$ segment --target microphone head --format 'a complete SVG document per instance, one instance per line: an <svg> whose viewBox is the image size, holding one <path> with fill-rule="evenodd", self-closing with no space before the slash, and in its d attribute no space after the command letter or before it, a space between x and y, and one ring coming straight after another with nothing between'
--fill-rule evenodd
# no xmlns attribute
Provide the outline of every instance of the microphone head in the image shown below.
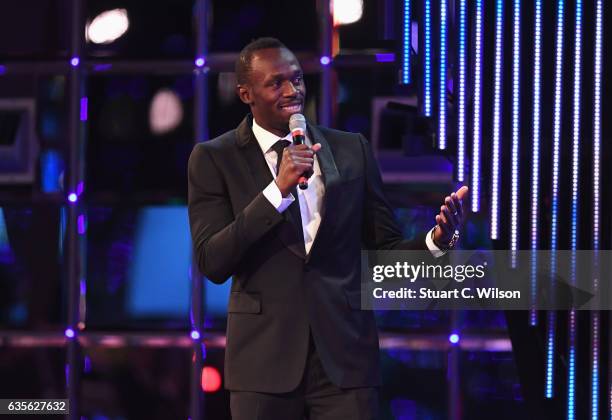
<svg viewBox="0 0 612 420"><path fill-rule="evenodd" d="M292 115L291 116L289 120L289 127L291 132L295 131L296 130L301 130L303 134L306 130L306 122L305 117L301 114L297 113Z"/></svg>

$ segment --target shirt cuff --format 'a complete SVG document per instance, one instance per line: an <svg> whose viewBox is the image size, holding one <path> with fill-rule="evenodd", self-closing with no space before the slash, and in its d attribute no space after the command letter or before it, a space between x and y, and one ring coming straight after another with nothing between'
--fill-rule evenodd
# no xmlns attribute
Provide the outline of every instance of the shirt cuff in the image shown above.
<svg viewBox="0 0 612 420"><path fill-rule="evenodd" d="M432 254L434 258L438 258L446 254L446 251L442 250L438 247L435 244L433 240L433 234L435 227L434 227L426 234L426 238L425 240L427 247Z"/></svg>
<svg viewBox="0 0 612 420"><path fill-rule="evenodd" d="M266 198L273 206L280 213L284 212L295 199L291 193L290 193L288 197L283 197L275 181L272 181L263 191L263 193Z"/></svg>

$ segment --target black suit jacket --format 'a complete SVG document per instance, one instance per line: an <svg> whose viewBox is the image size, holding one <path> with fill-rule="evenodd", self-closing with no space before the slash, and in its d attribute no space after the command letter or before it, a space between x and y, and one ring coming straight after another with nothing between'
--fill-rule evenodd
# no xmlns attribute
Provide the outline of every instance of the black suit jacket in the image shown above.
<svg viewBox="0 0 612 420"><path fill-rule="evenodd" d="M302 233L296 220L297 201L281 214L271 204L261 192L273 179L261 150L251 130L252 118L249 114L237 128L209 141L196 145L189 159L189 214L195 257L200 271L213 282L220 283L233 276L228 311L225 368L225 385L228 390L278 393L292 391L300 382L306 361L310 329L326 373L335 384L344 388L380 385L378 337L373 312L360 310L360 249L426 249L424 236L405 242L394 220L392 209L383 195L381 177L367 141L362 135L309 125L309 138L323 147L317 154L325 185L321 223L309 255L305 255Z"/></svg>

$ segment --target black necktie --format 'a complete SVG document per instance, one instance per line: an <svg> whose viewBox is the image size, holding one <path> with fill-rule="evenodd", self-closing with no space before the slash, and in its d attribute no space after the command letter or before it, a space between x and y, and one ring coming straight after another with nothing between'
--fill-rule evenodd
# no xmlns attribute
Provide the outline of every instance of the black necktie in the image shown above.
<svg viewBox="0 0 612 420"><path fill-rule="evenodd" d="M290 144L290 141L284 139L280 139L270 148L273 150L277 153L277 161L275 171L276 175L278 175L280 166L281 164L283 154L283 150Z"/></svg>
<svg viewBox="0 0 612 420"><path fill-rule="evenodd" d="M291 215L293 219L293 229L297 230L298 245L301 252L305 252L304 247L304 240L300 209L299 202L299 198L296 187L294 187L291 192L296 200L286 209ZM278 175L280 167L282 161L283 151L286 147L290 145L290 141L284 139L280 139L271 147L277 154L276 174Z"/></svg>

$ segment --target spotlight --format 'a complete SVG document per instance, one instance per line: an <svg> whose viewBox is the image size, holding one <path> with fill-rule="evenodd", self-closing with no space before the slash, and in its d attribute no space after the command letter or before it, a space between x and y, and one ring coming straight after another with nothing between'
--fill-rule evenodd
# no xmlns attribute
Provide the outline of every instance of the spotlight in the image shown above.
<svg viewBox="0 0 612 420"><path fill-rule="evenodd" d="M70 61L70 63L73 67L77 67L79 65L80 61L79 57L72 57Z"/></svg>
<svg viewBox="0 0 612 420"><path fill-rule="evenodd" d="M326 56L322 56L320 59L320 63L324 66L325 66L329 65L331 61L330 57Z"/></svg>
<svg viewBox="0 0 612 420"><path fill-rule="evenodd" d="M201 57L197 57L195 61L195 65L198 67L202 67L204 66L206 61L205 58Z"/></svg>
<svg viewBox="0 0 612 420"><path fill-rule="evenodd" d="M219 372L215 367L205 366L202 371L201 380L201 385L204 392L210 393L215 392L219 390L221 386L221 376Z"/></svg>
<svg viewBox="0 0 612 420"><path fill-rule="evenodd" d="M451 344L456 344L459 342L460 338L458 334L454 333L452 334L450 334L448 339Z"/></svg>
<svg viewBox="0 0 612 420"><path fill-rule="evenodd" d="M73 329L71 328L67 328L65 331L65 335L67 338L71 338L71 339L75 337L75 333Z"/></svg>
<svg viewBox="0 0 612 420"><path fill-rule="evenodd" d="M199 340L201 336L198 330L193 330L190 335L193 340Z"/></svg>
<svg viewBox="0 0 612 420"><path fill-rule="evenodd" d="M129 21L126 9L114 9L103 12L94 18L92 22L86 27L86 39L96 44L107 44L111 43L123 35L129 29Z"/></svg>
<svg viewBox="0 0 612 420"><path fill-rule="evenodd" d="M69 202L74 203L76 203L78 199L77 194L75 193L70 193L68 196L68 198Z"/></svg>
<svg viewBox="0 0 612 420"><path fill-rule="evenodd" d="M354 23L361 19L363 12L363 0L331 0L334 26L346 25L349 24Z"/></svg>
<svg viewBox="0 0 612 420"><path fill-rule="evenodd" d="M149 112L149 122L152 133L159 135L167 133L175 129L180 123L183 117L183 108L180 99L176 93L169 89L162 89L155 94L152 100Z"/></svg>

